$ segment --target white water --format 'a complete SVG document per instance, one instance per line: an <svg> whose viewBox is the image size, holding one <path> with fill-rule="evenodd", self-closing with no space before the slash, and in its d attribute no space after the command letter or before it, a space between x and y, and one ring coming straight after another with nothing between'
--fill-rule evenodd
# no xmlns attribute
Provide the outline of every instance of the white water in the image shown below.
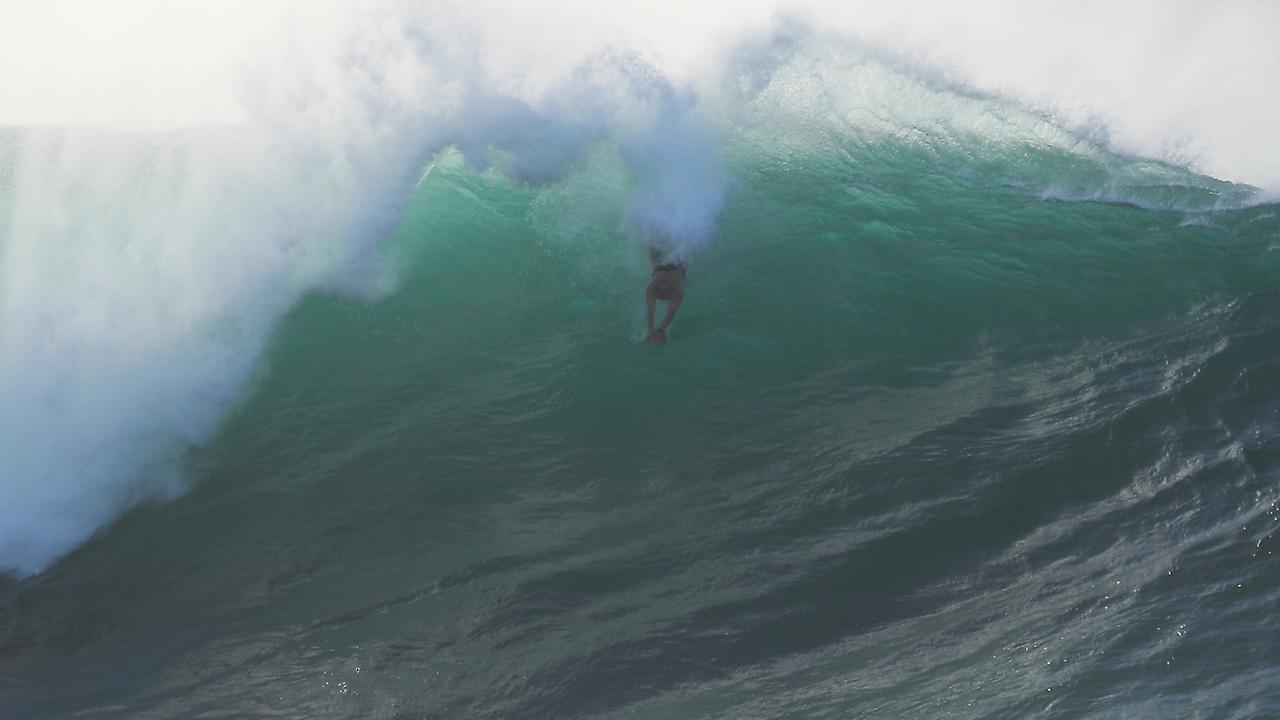
<svg viewBox="0 0 1280 720"><path fill-rule="evenodd" d="M998 2L962 11L939 4L725 2L687 12L683 4L489 3L211 3L20 3L0 27L0 123L68 127L6 134L0 177L0 570L37 573L140 499L181 491L183 451L208 440L245 390L274 323L305 293L322 290L377 296L393 285L379 258L379 242L396 220L399 205L434 151L453 143L477 166L497 165L516 182L549 182L565 175L593 142L615 141L635 176L626 216L632 234L689 255L710 240L732 184L721 163L715 123L752 81L767 83L779 57L817 35L834 36L940 82L1013 97L1122 150L1188 163L1225 178L1280 188L1280 153L1266 136L1280 119L1280 51L1270 37L1280 23L1280 6L1257 3L1078 3L1054 8Z"/></svg>
<svg viewBox="0 0 1280 720"><path fill-rule="evenodd" d="M256 69L245 76L239 122L179 130L37 129L7 135L6 215L0 240L0 494L0 569L23 575L38 572L140 499L169 496L183 488L181 461L185 449L206 442L245 390L274 323L306 292L331 291L373 297L392 288L378 246L395 222L400 205L432 154L448 144L460 148L475 167L498 166L516 182L551 182L567 172L594 141L619 142L637 172L631 216L640 238L691 247L707 240L728 190L715 138L696 117L697 98L680 92L648 64L626 54L595 57L530 101L502 93L438 34L420 35L434 22L414 14L386 26L379 15L321 14L279 31L278 44L258 50Z"/></svg>

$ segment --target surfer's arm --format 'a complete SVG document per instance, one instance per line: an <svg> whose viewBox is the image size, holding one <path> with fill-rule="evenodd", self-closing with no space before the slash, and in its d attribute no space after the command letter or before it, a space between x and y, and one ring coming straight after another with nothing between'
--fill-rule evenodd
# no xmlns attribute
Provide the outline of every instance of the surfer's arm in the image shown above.
<svg viewBox="0 0 1280 720"><path fill-rule="evenodd" d="M668 304L666 317L658 329L665 332L672 322L683 299L683 288L677 288L673 294ZM650 299L650 327L652 330L652 310L654 302Z"/></svg>

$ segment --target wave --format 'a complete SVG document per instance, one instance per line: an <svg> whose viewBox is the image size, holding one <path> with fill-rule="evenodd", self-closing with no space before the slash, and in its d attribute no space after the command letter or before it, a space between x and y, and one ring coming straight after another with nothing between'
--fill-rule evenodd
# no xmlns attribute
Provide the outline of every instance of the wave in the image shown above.
<svg viewBox="0 0 1280 720"><path fill-rule="evenodd" d="M37 127L5 130L0 150L0 568L22 577L39 572L138 502L180 494L190 480L183 463L189 450L210 442L229 412L246 398L279 319L316 293L368 300L387 297L397 286L397 268L384 241L405 219L429 162L456 188L466 173L500 172L513 194L530 187L568 255L586 233L615 240L619 257L650 243L724 269L720 282L754 259L731 255L747 248L766 258L773 242L806 244L806 262L833 262L824 253L847 252L845 280L863 288L848 307L814 309L813 322L875 345L886 357L969 341L991 327L1033 328L1045 321L1088 323L1120 308L1158 309L1264 284L1269 261L1253 254L1258 242L1275 234L1257 190L1134 157L1017 99L962 82L881 45L814 31L798 20L735 44L707 77L695 81L640 52L589 47L520 76L500 75L486 65L496 43L479 43L428 7L387 6L348 14L334 7L273 25L239 76L237 120L169 131ZM1185 218L1151 214L1137 221L1044 208L1044 198L1122 200L1144 210L1214 215L1237 241L1226 248L1196 235L1181 243L1171 233ZM778 346L795 333L793 318L756 318L754 330ZM593 213L585 226L569 233L565 211L581 199ZM861 243L836 249L834 229L852 225ZM617 262L613 286L627 288L636 268ZM743 291L726 285L708 295L727 306ZM756 189L782 185L803 194L761 196ZM754 228L772 235L729 244ZM820 304L823 288L807 287L805 297ZM798 292L790 286L759 291L765 295ZM597 180L622 189L603 196ZM1089 277L1058 268L1098 269Z"/></svg>

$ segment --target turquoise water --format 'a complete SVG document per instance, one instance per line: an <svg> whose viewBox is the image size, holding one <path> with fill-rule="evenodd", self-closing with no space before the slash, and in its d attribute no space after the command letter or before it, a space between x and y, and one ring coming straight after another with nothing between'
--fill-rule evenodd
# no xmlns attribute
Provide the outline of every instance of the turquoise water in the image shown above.
<svg viewBox="0 0 1280 720"><path fill-rule="evenodd" d="M1277 525L1280 520L1280 211L1247 188L1111 151L995 102L924 88L952 105L886 133L836 106L815 115L792 101L807 85L782 83L718 123L731 190L709 244L692 260L686 300L665 347L642 345L646 250L628 228L627 201L634 178L615 144L600 142L554 183L517 184L446 149L407 198L379 255L395 289L369 300L323 289L307 292L271 330L231 413L181 455L183 492L143 500L41 572L0 579L0 717L328 717L381 718L1263 717L1280 714Z"/></svg>

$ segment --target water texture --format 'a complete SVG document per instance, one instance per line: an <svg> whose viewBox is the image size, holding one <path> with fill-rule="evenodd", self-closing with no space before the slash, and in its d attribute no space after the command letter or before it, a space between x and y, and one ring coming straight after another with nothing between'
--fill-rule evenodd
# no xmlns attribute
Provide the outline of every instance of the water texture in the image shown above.
<svg viewBox="0 0 1280 720"><path fill-rule="evenodd" d="M691 91L638 57L618 53L590 61L545 103L469 94L448 112L363 97L355 126L301 123L282 136L227 128L137 132L35 128L5 130L0 148L0 385L7 408L0 409L0 717L27 718L846 718L1254 718L1280 715L1280 564L1280 210L1264 191L1133 154L1013 101L958 86L860 45L791 34L754 47L719 93ZM649 243L690 261L686 301L663 348L641 344ZM367 66L426 78L437 64Z"/></svg>

